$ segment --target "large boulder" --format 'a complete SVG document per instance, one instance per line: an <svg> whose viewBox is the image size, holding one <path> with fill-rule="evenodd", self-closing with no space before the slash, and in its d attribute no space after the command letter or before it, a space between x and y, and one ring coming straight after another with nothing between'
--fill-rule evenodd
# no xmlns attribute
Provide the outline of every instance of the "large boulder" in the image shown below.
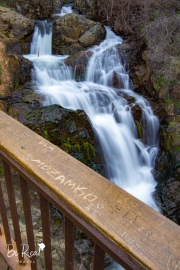
<svg viewBox="0 0 180 270"><path fill-rule="evenodd" d="M9 51L21 54L30 52L29 51L29 45L34 28L35 22L34 20L31 20L24 16L8 8L6 8L0 7L0 41L4 43Z"/></svg>
<svg viewBox="0 0 180 270"><path fill-rule="evenodd" d="M82 81L86 80L85 79L86 70L89 59L92 55L93 52L91 51L85 52L87 51L78 51L71 55L67 58L65 60L66 65L73 69L74 79L79 82Z"/></svg>
<svg viewBox="0 0 180 270"><path fill-rule="evenodd" d="M60 3L64 1L59 0L53 1L55 0L33 0L29 1L17 0L16 1L12 0L4 0L4 1L9 7L13 8L17 11L29 18L38 19L45 19L51 16L53 12L54 3L55 1L58 6L58 2Z"/></svg>
<svg viewBox="0 0 180 270"><path fill-rule="evenodd" d="M103 173L101 162L100 152L97 140L93 130L90 122L85 112L80 110L76 111L69 110L62 107L58 105L54 105L42 107L43 96L34 91L35 86L28 82L21 88L16 90L13 94L11 98L11 104L8 110L8 114L16 119L26 126L53 143L82 162L98 172Z"/></svg>
<svg viewBox="0 0 180 270"><path fill-rule="evenodd" d="M84 47L88 47L92 46L96 44L98 44L104 39L106 31L105 30L103 26L101 25L96 25L92 27L81 36L80 36L79 40L80 44L84 46Z"/></svg>
<svg viewBox="0 0 180 270"><path fill-rule="evenodd" d="M19 61L19 83L20 85L24 85L26 82L31 81L32 77L32 72L33 66L32 62L22 56L20 56L18 57Z"/></svg>
<svg viewBox="0 0 180 270"><path fill-rule="evenodd" d="M18 75L19 62L17 57L13 55L7 55L6 49L5 45L1 42L0 43L0 99L5 98L6 98L11 95L12 90L13 90L16 83L17 83L19 78Z"/></svg>
<svg viewBox="0 0 180 270"><path fill-rule="evenodd" d="M95 45L102 41L105 37L106 32L104 27L102 25L77 14L72 13L64 16L60 17L56 20L54 24L53 35L53 51L58 54L70 54L77 51L84 50L86 47Z"/></svg>

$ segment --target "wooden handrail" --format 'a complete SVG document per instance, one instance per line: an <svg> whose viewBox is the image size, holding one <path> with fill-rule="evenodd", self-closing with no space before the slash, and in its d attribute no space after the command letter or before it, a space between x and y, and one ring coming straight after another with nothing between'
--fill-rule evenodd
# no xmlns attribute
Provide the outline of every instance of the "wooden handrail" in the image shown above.
<svg viewBox="0 0 180 270"><path fill-rule="evenodd" d="M0 111L0 154L3 159L18 171L21 176L27 181L34 185L41 194L49 201L62 211L69 220L82 229L104 250L118 262L122 264L126 269L161 269L176 270L180 269L180 227L159 213L154 210L92 170L46 140L4 113Z"/></svg>

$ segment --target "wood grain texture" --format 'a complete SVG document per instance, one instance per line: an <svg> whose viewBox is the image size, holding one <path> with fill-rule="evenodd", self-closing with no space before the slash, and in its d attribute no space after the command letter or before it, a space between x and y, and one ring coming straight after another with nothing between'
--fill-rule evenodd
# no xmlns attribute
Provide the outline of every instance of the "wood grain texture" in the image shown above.
<svg viewBox="0 0 180 270"><path fill-rule="evenodd" d="M36 179L37 184L45 186L57 197L67 204L71 212L83 218L90 227L94 228L104 235L115 245L117 250L122 250L131 258L145 269L157 269L180 270L180 227L162 215L95 172L32 131L22 125L4 113L0 111L0 153L4 158L5 154L12 159L16 160L21 167L26 169L27 173Z"/></svg>

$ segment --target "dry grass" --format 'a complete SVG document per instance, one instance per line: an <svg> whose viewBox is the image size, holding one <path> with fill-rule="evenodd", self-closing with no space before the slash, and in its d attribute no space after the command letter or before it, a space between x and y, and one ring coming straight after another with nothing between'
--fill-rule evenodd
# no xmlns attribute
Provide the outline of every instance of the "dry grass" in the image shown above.
<svg viewBox="0 0 180 270"><path fill-rule="evenodd" d="M117 33L124 36L130 35L138 40L139 38L144 39L144 43L146 43L149 51L150 64L155 76L162 79L163 82L169 85L173 82L176 83L180 81L180 61L179 57L180 53L180 0L106 0L108 1L100 0L95 1L93 0L84 0L85 5L91 7L90 12L88 9L88 14L90 17L102 22L107 25L110 25L114 30Z"/></svg>

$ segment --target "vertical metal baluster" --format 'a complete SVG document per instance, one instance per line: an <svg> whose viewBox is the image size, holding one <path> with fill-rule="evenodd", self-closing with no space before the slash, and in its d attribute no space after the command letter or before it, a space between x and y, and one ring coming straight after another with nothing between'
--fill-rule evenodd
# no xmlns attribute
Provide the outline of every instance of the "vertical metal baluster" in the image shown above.
<svg viewBox="0 0 180 270"><path fill-rule="evenodd" d="M25 219L27 236L29 248L29 251L35 251L35 247L33 229L32 220L31 209L31 205L29 193L28 183L20 176L21 191L23 204L24 214ZM30 258L31 262L31 269L33 270L37 270L37 265L36 256L32 256L34 257Z"/></svg>
<svg viewBox="0 0 180 270"><path fill-rule="evenodd" d="M41 216L42 224L43 238L43 242L45 245L44 254L45 260L45 264L46 270L52 270L52 263L51 246L51 242L50 229L50 225L49 208L49 204L47 200L40 194L40 198Z"/></svg>
<svg viewBox="0 0 180 270"><path fill-rule="evenodd" d="M102 250L96 243L94 249L93 265L93 270L103 270L104 268L104 262L105 254L104 250Z"/></svg>
<svg viewBox="0 0 180 270"><path fill-rule="evenodd" d="M14 230L15 240L17 247L19 262L20 264L24 264L24 257L22 254L22 243L18 218L16 203L14 190L13 183L12 179L11 170L8 164L4 161L2 161L4 170L4 173L6 181L7 190L9 201L10 208L11 214Z"/></svg>
<svg viewBox="0 0 180 270"><path fill-rule="evenodd" d="M6 244L8 245L9 250L12 249L11 235L10 234L9 226L6 212L5 205L3 197L3 193L1 184L1 180L0 182L0 210L1 214L2 222L4 229L5 236L6 240ZM1 233L2 235L2 232Z"/></svg>
<svg viewBox="0 0 180 270"><path fill-rule="evenodd" d="M74 268L74 225L66 216L65 219L65 269L68 270L73 270Z"/></svg>

